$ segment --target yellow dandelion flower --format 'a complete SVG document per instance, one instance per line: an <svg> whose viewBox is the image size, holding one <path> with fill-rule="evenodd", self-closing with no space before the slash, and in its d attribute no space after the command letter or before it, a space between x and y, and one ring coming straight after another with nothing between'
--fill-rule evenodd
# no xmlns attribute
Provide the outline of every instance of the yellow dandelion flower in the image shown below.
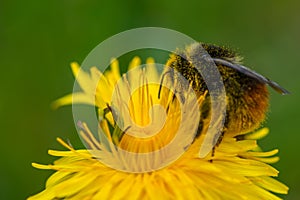
<svg viewBox="0 0 300 200"><path fill-rule="evenodd" d="M214 155L210 154L203 158L199 158L199 151L205 136L201 134L195 140L189 131L198 124L196 112L183 112L185 106L192 110L197 109L193 97L187 98L183 104L174 96L174 92L166 87L162 87L160 99L157 94L160 86L154 83L161 79L156 70L154 60L149 58L145 68L134 70L121 77L117 59L112 62L110 71L102 74L95 68L91 68L90 73L80 71L79 65L75 63L70 64L77 81L83 90L54 101L53 108L74 103L82 103L92 105L98 108L100 131L98 135L92 132L86 123L79 122L81 136L90 149L76 150L58 137L58 141L68 150L64 151L49 150L50 155L61 157L52 164L44 165L34 163L33 166L40 169L48 169L57 171L46 181L45 190L27 199L30 200L42 200L68 199L72 200L107 199L143 199L147 200L186 199L203 199L207 200L228 199L249 199L253 200L270 199L280 199L274 193L286 194L288 190L287 186L274 179L279 172L269 164L273 163L278 161L277 150L262 152L257 144L257 140L267 135L269 130L264 128L239 138L240 134L225 134L221 142L214 150ZM128 69L133 69L142 62L137 56L131 63ZM204 96L196 98L197 104L202 104ZM121 98L129 99L125 105ZM176 135L179 130L183 134L177 137ZM208 126L204 124L203 131L207 130ZM136 155L146 154L146 157L140 157ZM119 114L119 119L116 119L115 112ZM166 115L161 115L161 108ZM180 153L177 158L174 152ZM163 165L159 162L166 160ZM161 121L165 122L162 128ZM169 148L163 148L170 144ZM180 124L186 125L182 128ZM155 105L160 105L156 109Z"/></svg>

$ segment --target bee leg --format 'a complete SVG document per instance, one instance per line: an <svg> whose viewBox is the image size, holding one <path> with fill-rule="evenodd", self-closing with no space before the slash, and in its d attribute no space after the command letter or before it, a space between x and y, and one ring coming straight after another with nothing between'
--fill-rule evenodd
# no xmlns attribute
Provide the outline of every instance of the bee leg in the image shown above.
<svg viewBox="0 0 300 200"><path fill-rule="evenodd" d="M197 131L195 138L198 138L202 132L203 128L203 125L204 123L202 119L201 118L198 126Z"/></svg>
<svg viewBox="0 0 300 200"><path fill-rule="evenodd" d="M164 73L161 78L160 85L158 92L158 99L160 99L161 92L163 84L163 82L165 78L166 75L170 73L171 73L170 77L173 77L173 75L172 71L168 71Z"/></svg>
<svg viewBox="0 0 300 200"><path fill-rule="evenodd" d="M223 130L217 141L215 146L217 146L218 147L222 141L224 136L224 132Z"/></svg>
<svg viewBox="0 0 300 200"><path fill-rule="evenodd" d="M214 157L215 149L216 146L214 146L212 150L211 157L211 159L209 161L211 164L213 161L212 157L213 158Z"/></svg>
<svg viewBox="0 0 300 200"><path fill-rule="evenodd" d="M212 150L211 157L212 158L213 158L215 154L215 150L221 143L223 139L224 135L225 132L223 130L221 134L219 137L218 139L217 137L217 141L215 145ZM208 160L212 163L213 161L213 159Z"/></svg>

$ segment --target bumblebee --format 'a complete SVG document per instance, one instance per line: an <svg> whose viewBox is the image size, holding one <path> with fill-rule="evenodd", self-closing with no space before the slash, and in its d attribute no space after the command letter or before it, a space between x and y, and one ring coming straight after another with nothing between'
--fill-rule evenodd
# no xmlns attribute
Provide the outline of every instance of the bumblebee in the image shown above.
<svg viewBox="0 0 300 200"><path fill-rule="evenodd" d="M191 85L197 96L205 95L207 93L200 109L201 115L197 135L201 134L203 128L203 124L208 122L211 112L211 102L208 88L195 63L195 60L199 64L203 58L199 56L199 52L206 51L217 68L221 76L224 86L226 94L226 114L222 135L228 133L245 133L253 131L261 125L265 118L269 102L269 93L267 87L269 85L278 92L282 94L289 94L289 92L274 82L242 65L242 57L240 56L234 51L226 47L209 44L197 43L187 47L185 50L177 50L177 52L171 55L166 65L174 69L182 75ZM174 80L179 79L174 74L169 76ZM220 142L222 137L217 138Z"/></svg>

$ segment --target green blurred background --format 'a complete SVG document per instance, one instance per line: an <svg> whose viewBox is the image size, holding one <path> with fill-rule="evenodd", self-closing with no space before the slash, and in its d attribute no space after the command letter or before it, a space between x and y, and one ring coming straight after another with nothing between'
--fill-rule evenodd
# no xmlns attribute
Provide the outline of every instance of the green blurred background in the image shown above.
<svg viewBox="0 0 300 200"><path fill-rule="evenodd" d="M0 102L1 142L0 199L24 199L30 195L42 190L46 179L52 172L33 169L30 162L50 163L55 159L47 154L48 149L63 149L56 141L56 137L70 140L75 147L83 147L76 133L72 118L71 107L65 107L55 111L51 110L50 103L57 98L72 91L73 79L69 66L70 62L75 61L82 62L86 55L97 45L102 41L113 35L131 28L147 26L156 26L174 29L190 36L197 40L210 43L223 44L238 48L245 57L245 65L250 66L257 71L275 80L292 92L290 96L283 96L271 91L271 107L266 125L271 129L271 134L260 142L266 151L279 147L281 160L274 166L281 171L279 179L290 187L290 192L284 199L300 199L300 175L299 164L300 136L299 132L300 69L299 40L300 30L300 1L230 1L161 1L157 0L147 1L130 0L126 1L66 0L36 1L8 1L0 0L0 62L1 70L0 87L1 95Z"/></svg>

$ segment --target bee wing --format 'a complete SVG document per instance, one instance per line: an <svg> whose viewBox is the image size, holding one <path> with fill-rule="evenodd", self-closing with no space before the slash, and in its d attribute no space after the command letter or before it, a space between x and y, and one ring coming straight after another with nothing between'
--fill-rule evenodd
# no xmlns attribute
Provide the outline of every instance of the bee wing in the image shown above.
<svg viewBox="0 0 300 200"><path fill-rule="evenodd" d="M263 83L266 83L276 91L283 95L290 94L290 92L282 87L280 85L273 81L250 69L242 65L234 64L225 60L217 58L213 58L214 62L217 64L218 64L229 67L238 71Z"/></svg>

